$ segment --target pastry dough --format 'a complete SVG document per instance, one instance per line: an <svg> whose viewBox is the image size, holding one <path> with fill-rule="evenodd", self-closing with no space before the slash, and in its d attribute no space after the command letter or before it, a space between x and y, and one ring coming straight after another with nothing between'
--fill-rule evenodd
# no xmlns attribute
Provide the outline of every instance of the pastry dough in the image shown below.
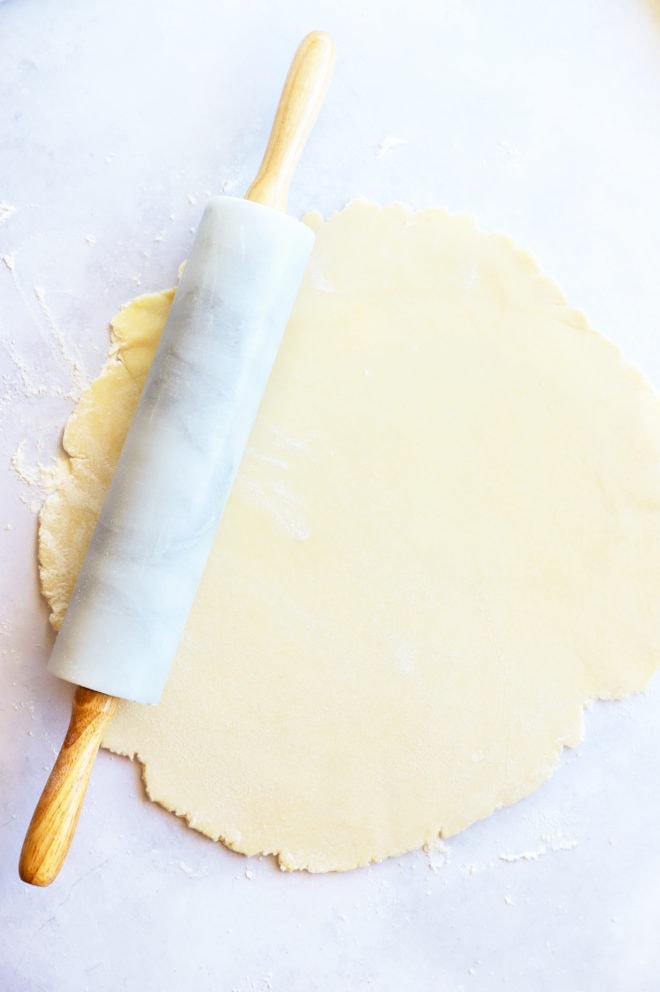
<svg viewBox="0 0 660 992"><path fill-rule="evenodd" d="M501 235L482 235L470 219L435 209L414 214L400 204L381 208L359 201L327 220L307 218L317 233L316 247L161 703L156 708L122 703L104 745L142 761L148 795L204 833L248 854L275 852L284 867L320 871L352 868L447 836L530 792L551 773L561 749L580 738L583 706L591 699L621 697L646 685L660 662L660 405L642 379L539 272L534 260ZM140 298L123 309L113 323L113 351L100 377L83 396L64 430L67 471L41 513L40 576L57 628L171 300L171 292Z"/></svg>

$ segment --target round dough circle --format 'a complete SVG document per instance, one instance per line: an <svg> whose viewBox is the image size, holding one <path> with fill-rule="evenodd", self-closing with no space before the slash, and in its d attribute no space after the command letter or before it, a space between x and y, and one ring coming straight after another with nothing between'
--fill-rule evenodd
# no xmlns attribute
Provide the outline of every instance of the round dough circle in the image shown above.
<svg viewBox="0 0 660 992"><path fill-rule="evenodd" d="M561 748L579 740L583 705L594 697L619 697L644 686L659 664L660 631L660 406L642 379L539 272L533 260L502 235L482 235L468 217L356 202L324 223L314 214L306 220L317 232L316 247L162 701L155 709L123 703L104 745L142 761L148 795L202 832L248 854L275 852L285 868L344 870L412 849L453 832L530 792L551 773ZM114 348L100 378L86 391L65 429L67 470L41 513L40 556L43 589L59 623L170 303L172 292L134 300L113 322Z"/></svg>

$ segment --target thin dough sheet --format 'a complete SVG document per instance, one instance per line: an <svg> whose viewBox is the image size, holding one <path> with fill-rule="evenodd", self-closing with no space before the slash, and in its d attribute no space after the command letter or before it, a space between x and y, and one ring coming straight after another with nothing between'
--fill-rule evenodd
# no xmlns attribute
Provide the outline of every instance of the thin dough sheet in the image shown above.
<svg viewBox="0 0 660 992"><path fill-rule="evenodd" d="M533 790L551 774L562 748L580 739L583 705L593 698L619 698L646 685L660 661L660 405L643 380L541 274L532 258L501 235L483 235L468 217L356 202L328 220L306 218L317 233L316 247L163 698L156 708L123 703L104 745L141 761L148 795L205 834L247 854L275 853L285 869L347 870L448 836ZM112 352L98 380L85 392L65 429L67 472L41 513L40 552L42 585L58 627L172 298L170 291L134 300L112 322Z"/></svg>

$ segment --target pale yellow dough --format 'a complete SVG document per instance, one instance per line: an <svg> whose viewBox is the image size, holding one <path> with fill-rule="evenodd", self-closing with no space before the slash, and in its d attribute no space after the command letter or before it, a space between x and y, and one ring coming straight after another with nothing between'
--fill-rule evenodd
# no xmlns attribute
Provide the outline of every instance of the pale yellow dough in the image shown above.
<svg viewBox="0 0 660 992"><path fill-rule="evenodd" d="M148 795L204 833L246 853L275 852L284 867L320 871L353 868L448 835L529 793L551 773L561 748L580 738L583 705L592 698L620 697L645 685L660 663L660 405L640 377L539 272L532 258L501 235L484 236L467 217L358 202L328 220L307 218L318 233L316 248L162 702L156 709L125 703L106 735L105 746L141 760ZM40 552L42 583L58 626L173 294L169 292L136 299L113 320L113 355L66 425L64 440L70 471L41 514Z"/></svg>

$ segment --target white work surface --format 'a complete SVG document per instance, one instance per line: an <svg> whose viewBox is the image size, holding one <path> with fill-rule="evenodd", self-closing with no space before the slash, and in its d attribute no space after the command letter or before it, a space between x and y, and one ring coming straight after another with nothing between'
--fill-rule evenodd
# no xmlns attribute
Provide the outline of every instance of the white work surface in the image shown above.
<svg viewBox="0 0 660 992"><path fill-rule="evenodd" d="M71 688L48 675L45 666L53 637L38 587L35 561L39 470L57 454L62 425L82 387L98 373L106 351L108 319L134 295L172 285L207 197L214 192L244 193L258 165L292 51L306 32L319 27L335 34L339 59L327 101L294 180L289 212L332 212L357 195L474 213L484 231L503 230L532 252L578 308L660 387L660 0L223 0L132 0L0 0L0 441L1 637L0 989L7 992L212 990L216 992L290 992L353 990L637 992L660 989L660 817L660 684L623 703L597 703L586 713L584 743L564 755L553 778L530 797L447 841L445 851L419 852L342 875L283 874L271 858L246 859L211 842L145 799L136 765L101 753L72 850L59 879L47 890L21 884L16 868L23 834L68 722Z"/></svg>

